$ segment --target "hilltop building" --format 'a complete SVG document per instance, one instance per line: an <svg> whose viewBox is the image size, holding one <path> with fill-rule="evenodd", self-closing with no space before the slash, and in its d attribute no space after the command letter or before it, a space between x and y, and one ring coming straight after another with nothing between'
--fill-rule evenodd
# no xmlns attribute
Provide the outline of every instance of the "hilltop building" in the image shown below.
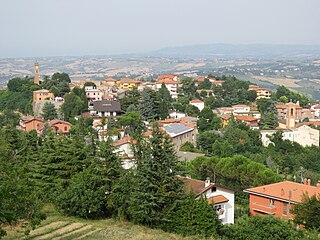
<svg viewBox="0 0 320 240"><path fill-rule="evenodd" d="M33 99L34 103L36 101L53 100L55 97L53 93L52 94L49 90L43 89L39 89L41 90L33 91Z"/></svg>
<svg viewBox="0 0 320 240"><path fill-rule="evenodd" d="M270 99L271 96L271 92L268 90L264 88L262 88L256 85L250 85L248 89L248 91L255 91L257 95L256 99L259 100L257 99L262 99L262 98L266 99Z"/></svg>

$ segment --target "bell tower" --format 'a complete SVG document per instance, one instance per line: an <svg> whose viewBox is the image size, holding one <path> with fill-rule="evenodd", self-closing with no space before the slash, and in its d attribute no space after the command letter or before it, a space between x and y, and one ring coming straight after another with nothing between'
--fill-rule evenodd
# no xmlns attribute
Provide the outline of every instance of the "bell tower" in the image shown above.
<svg viewBox="0 0 320 240"><path fill-rule="evenodd" d="M286 128L295 128L296 126L296 121L297 109L297 105L290 101L290 102L286 104L287 108L286 117Z"/></svg>
<svg viewBox="0 0 320 240"><path fill-rule="evenodd" d="M39 65L38 62L34 63L34 84L35 84L39 85L40 81L40 80Z"/></svg>

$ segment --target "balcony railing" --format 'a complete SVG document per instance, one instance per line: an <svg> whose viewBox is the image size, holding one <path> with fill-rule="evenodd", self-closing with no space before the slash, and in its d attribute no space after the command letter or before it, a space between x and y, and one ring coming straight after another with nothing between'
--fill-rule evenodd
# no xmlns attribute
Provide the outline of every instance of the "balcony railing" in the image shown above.
<svg viewBox="0 0 320 240"><path fill-rule="evenodd" d="M267 214L274 215L276 212L276 207L274 206L267 206L256 203L253 203L252 206L253 210L259 212L265 213Z"/></svg>

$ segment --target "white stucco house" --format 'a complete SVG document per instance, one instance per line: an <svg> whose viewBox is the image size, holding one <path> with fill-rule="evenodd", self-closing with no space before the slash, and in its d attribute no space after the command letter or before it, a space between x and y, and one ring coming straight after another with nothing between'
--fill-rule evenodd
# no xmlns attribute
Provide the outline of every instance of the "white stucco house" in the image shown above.
<svg viewBox="0 0 320 240"><path fill-rule="evenodd" d="M303 146L319 146L319 130L314 129L306 125L304 125L295 128L281 129L282 133L282 139L285 140L289 140L289 141L298 143ZM271 136L279 130L262 130L260 131L261 135L261 139L263 146L267 146L271 143L272 143L269 138L269 136Z"/></svg>
<svg viewBox="0 0 320 240"><path fill-rule="evenodd" d="M93 101L102 100L103 96L103 92L101 90L97 89L92 86L86 86L85 89L86 96L88 100L89 101Z"/></svg>
<svg viewBox="0 0 320 240"><path fill-rule="evenodd" d="M236 115L243 115L248 116L250 112L250 106L245 105L241 104L237 105L232 106L233 110L233 114Z"/></svg>
<svg viewBox="0 0 320 240"><path fill-rule="evenodd" d="M205 181L198 180L187 177L177 176L184 184L184 188L186 193L194 192L196 200L203 196L207 197L208 203L212 205L213 211L217 211L216 212L219 218L223 224L233 224L234 222L235 194L234 196L235 191L230 188L213 183L208 179Z"/></svg>
<svg viewBox="0 0 320 240"><path fill-rule="evenodd" d="M204 108L204 102L198 99L193 99L195 100L191 100L189 103L189 104L194 106L197 107L201 112Z"/></svg>
<svg viewBox="0 0 320 240"><path fill-rule="evenodd" d="M164 84L168 90L172 98L176 98L178 97L179 79L177 75L173 74L168 74L170 75L160 75L156 83L156 88L158 91L161 87L163 83Z"/></svg>

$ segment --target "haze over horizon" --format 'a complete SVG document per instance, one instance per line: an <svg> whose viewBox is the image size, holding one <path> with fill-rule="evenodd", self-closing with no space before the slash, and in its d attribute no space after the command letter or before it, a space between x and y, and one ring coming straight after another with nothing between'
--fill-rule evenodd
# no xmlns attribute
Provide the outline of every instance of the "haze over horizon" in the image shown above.
<svg viewBox="0 0 320 240"><path fill-rule="evenodd" d="M191 0L157 1L138 0L134 1L122 0L57 0L53 1L33 0L24 1L18 0L5 1L0 0L0 25L1 29L0 48L0 57L22 57L100 55L149 52L163 48L202 44L228 43L235 44L285 44L320 45L320 36L319 27L320 17L318 13L320 8L320 1L316 0L301 1L297 0L264 0L260 1L250 0L227 0L223 1L211 0L201 0L196 2Z"/></svg>

